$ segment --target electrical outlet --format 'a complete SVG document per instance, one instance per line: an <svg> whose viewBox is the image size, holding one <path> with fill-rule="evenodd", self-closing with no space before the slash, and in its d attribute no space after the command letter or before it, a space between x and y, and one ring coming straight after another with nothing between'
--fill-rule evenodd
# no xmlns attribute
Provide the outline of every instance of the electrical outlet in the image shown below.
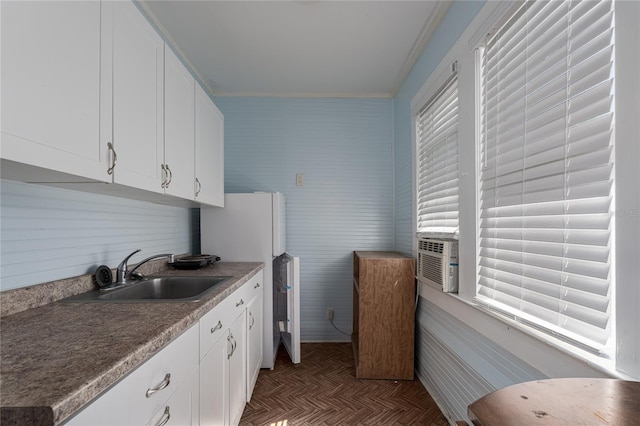
<svg viewBox="0 0 640 426"><path fill-rule="evenodd" d="M328 320L333 320L334 318L334 309L332 308L328 308L326 312L326 316Z"/></svg>

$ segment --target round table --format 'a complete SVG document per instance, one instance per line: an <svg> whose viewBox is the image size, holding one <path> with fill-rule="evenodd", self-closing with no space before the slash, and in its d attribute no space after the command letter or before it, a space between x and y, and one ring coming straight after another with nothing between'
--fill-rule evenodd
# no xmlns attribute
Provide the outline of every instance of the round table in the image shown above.
<svg viewBox="0 0 640 426"><path fill-rule="evenodd" d="M488 394L469 405L468 414L474 425L483 426L520 425L592 425L635 426L640 424L640 382L611 379L581 378L561 378L526 382L510 386Z"/></svg>

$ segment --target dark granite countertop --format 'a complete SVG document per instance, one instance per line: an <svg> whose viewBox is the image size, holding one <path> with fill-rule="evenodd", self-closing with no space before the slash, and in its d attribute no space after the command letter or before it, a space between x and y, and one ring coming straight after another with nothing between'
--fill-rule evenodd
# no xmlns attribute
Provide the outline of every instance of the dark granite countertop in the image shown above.
<svg viewBox="0 0 640 426"><path fill-rule="evenodd" d="M233 276L198 302L74 303L57 301L2 317L0 321L0 422L4 425L58 425L114 384L199 320L206 313L243 284L254 274L263 268L263 263L237 262L221 262L194 271L166 270L160 274L173 275Z"/></svg>

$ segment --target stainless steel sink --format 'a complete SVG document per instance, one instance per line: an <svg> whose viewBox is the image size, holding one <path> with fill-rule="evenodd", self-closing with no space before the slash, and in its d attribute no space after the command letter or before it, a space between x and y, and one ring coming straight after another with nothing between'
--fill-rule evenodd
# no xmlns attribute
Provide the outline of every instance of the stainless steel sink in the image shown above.
<svg viewBox="0 0 640 426"><path fill-rule="evenodd" d="M107 291L97 291L85 293L61 300L65 302L97 302L101 301L110 302L162 302L173 301L177 302L192 301L197 301L213 290L216 286L225 282L232 277L226 276L209 277L197 276L163 276L159 277L148 277L140 281Z"/></svg>

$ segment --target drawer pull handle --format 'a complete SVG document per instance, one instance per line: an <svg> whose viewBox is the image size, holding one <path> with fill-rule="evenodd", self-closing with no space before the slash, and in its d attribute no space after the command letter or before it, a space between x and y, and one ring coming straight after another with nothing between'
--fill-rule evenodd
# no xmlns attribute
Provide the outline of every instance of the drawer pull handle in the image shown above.
<svg viewBox="0 0 640 426"><path fill-rule="evenodd" d="M211 333L215 333L214 332L221 329L222 328L222 324L219 320L215 327L211 328Z"/></svg>
<svg viewBox="0 0 640 426"><path fill-rule="evenodd" d="M254 287L254 289L256 289L260 287L260 283L258 282L257 282Z"/></svg>
<svg viewBox="0 0 640 426"><path fill-rule="evenodd" d="M244 304L244 302L242 298L240 301L236 303L236 307L238 307Z"/></svg>
<svg viewBox="0 0 640 426"><path fill-rule="evenodd" d="M168 406L166 406L162 417L160 420L160 421L157 426L162 426L166 425L170 418L170 407Z"/></svg>
<svg viewBox="0 0 640 426"><path fill-rule="evenodd" d="M255 319L251 312L249 312L249 314L251 321L249 326L249 330L251 330L255 322Z"/></svg>
<svg viewBox="0 0 640 426"><path fill-rule="evenodd" d="M167 373L164 378L162 382L155 388L149 388L146 392L146 397L148 398L155 393L164 389L168 386L169 386L170 382L171 374Z"/></svg>

